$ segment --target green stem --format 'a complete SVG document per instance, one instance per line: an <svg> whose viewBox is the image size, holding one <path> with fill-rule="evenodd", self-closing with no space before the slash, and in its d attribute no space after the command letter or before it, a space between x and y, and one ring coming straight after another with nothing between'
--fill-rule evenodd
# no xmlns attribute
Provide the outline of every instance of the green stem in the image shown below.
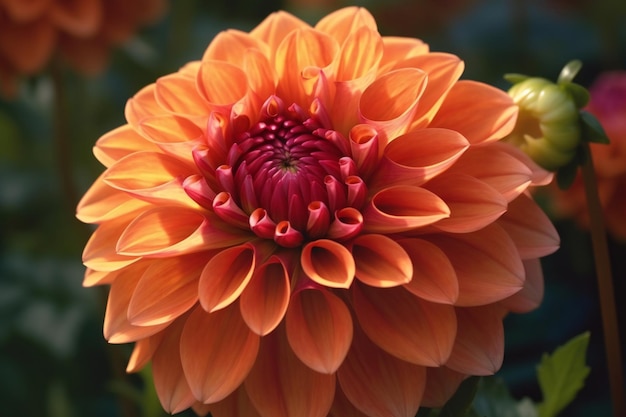
<svg viewBox="0 0 626 417"><path fill-rule="evenodd" d="M590 219L591 234L596 270L606 353L611 396L613 405L613 416L618 417L626 417L626 409L624 385L622 371L622 363L620 343L612 276L605 228L602 209L599 198L594 168L589 143L583 142L583 156L582 173Z"/></svg>

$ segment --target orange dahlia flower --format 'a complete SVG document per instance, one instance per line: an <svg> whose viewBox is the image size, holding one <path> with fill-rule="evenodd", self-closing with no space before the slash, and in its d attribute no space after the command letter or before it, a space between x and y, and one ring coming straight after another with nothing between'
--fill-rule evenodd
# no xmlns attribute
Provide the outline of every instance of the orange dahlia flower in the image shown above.
<svg viewBox="0 0 626 417"><path fill-rule="evenodd" d="M95 73L104 67L111 47L129 38L138 26L152 22L163 13L167 0L137 0L132 2L119 0L0 0L0 88L9 95L15 92L17 78L21 75L31 75L43 69L57 50L76 69L85 73Z"/></svg>
<svg viewBox="0 0 626 417"><path fill-rule="evenodd" d="M363 8L344 8L325 17L312 27L286 12L274 13L249 33L231 30L218 34L200 59L142 89L128 102L125 113L128 123L100 137L93 152L107 168L79 203L78 219L99 225L84 249L85 285L111 285L103 331L110 343L136 342L127 370L135 372L151 360L155 384L162 406L171 413L191 407L200 415L210 411L214 417L413 416L420 406L442 406L466 376L493 374L503 360L503 316L509 311L527 311L541 300L543 281L538 258L555 250L559 241L553 226L525 191L530 184L546 182L550 176L516 148L498 140L510 132L516 120L516 107L506 93L475 81L458 81L464 65L455 55L431 52L419 39L380 36L374 18Z"/></svg>
<svg viewBox="0 0 626 417"><path fill-rule="evenodd" d="M594 115L602 125L610 141L609 145L593 143L590 144L596 175L597 185L606 224L607 230L614 238L626 242L626 71L612 71L604 73L597 78L590 88L590 101L585 109ZM554 186L548 189L551 207L556 217L573 219L582 227L586 229L589 225L589 217L582 178L579 174L568 190L563 191Z"/></svg>

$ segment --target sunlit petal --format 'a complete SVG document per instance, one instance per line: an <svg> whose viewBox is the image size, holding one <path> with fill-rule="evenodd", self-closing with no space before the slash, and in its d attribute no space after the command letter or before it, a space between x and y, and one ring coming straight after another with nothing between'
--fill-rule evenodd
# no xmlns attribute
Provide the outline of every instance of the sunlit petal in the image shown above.
<svg viewBox="0 0 626 417"><path fill-rule="evenodd" d="M355 274L356 278L362 282L371 286L383 288L401 285L408 283L411 279L413 275L413 265L409 256L403 248L393 240L383 235L375 234L358 236L352 243L351 251L355 260L356 270Z"/></svg>
<svg viewBox="0 0 626 417"><path fill-rule="evenodd" d="M354 278L355 272L355 262L351 253L342 245L330 240L318 240L309 243L303 247L300 261L304 272L310 279L324 286L339 288L349 288Z"/></svg>

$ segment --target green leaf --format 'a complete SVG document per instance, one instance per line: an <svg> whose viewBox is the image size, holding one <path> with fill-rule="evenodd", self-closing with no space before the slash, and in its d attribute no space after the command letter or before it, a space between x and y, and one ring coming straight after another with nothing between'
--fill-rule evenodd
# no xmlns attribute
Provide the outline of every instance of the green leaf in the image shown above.
<svg viewBox="0 0 626 417"><path fill-rule="evenodd" d="M564 345L556 349L552 355L544 354L537 370L538 379L544 400L538 405L539 417L554 417L568 405L569 405L583 385L590 370L585 364L585 356L589 341L589 332L585 332L569 341Z"/></svg>
<svg viewBox="0 0 626 417"><path fill-rule="evenodd" d="M439 414L439 417L462 417L468 415L470 409L478 388L478 384L481 378L474 376L463 381L453 396L444 406Z"/></svg>
<svg viewBox="0 0 626 417"><path fill-rule="evenodd" d="M524 81L530 78L529 76L523 74L513 73L509 73L504 75L504 79L511 83L512 84L516 84L520 82Z"/></svg>
<svg viewBox="0 0 626 417"><path fill-rule="evenodd" d="M572 82L575 77L578 73L582 67L582 64L580 60L572 60L565 65L562 70L558 78L557 83L560 84L566 82Z"/></svg>
<svg viewBox="0 0 626 417"><path fill-rule="evenodd" d="M483 378L479 386L478 392L474 401L473 407L477 414L482 417L537 417L537 411L535 405L530 399L526 398L518 402L513 398L503 380L499 378L491 377L489 378Z"/></svg>
<svg viewBox="0 0 626 417"><path fill-rule="evenodd" d="M580 114L580 118L583 136L583 140L590 142L598 143L603 144L609 144L610 141L604 129L601 124L595 116L587 111L581 109Z"/></svg>
<svg viewBox="0 0 626 417"><path fill-rule="evenodd" d="M567 91L574 101L577 109L583 108L589 102L590 94L587 89L580 85L572 82L563 82L558 85Z"/></svg>

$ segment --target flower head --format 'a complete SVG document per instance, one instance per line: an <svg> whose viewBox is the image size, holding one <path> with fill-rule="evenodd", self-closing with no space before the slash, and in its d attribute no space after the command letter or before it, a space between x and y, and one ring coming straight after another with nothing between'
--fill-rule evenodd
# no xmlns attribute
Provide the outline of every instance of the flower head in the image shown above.
<svg viewBox="0 0 626 417"><path fill-rule="evenodd" d="M552 225L525 191L530 184L546 182L549 176L518 149L500 141L514 126L518 110L506 93L478 82L459 80L464 64L454 55L432 52L420 40L380 36L373 17L364 9L351 7L331 13L312 27L284 11L273 14L249 33L233 30L222 32L211 42L201 60L189 64L139 91L126 105L126 124L102 136L94 147L96 157L107 167L78 205L78 219L99 225L84 250L85 285L111 284L104 326L105 337L112 343L137 342L127 370L134 371L152 360L156 388L164 408L172 413L188 408L215 416L414 416L419 406L442 406L466 376L491 374L501 366L503 351L502 317L509 311L529 311L541 301L543 284L538 258L555 250L559 240Z"/></svg>
<svg viewBox="0 0 626 417"><path fill-rule="evenodd" d="M9 95L15 93L17 77L24 75L31 75L43 69L57 50L77 70L87 73L94 73L103 68L107 60L109 49L125 40L141 25L151 22L162 14L165 6L165 0L142 0L130 2L119 0L51 0L0 0L0 90Z"/></svg>

